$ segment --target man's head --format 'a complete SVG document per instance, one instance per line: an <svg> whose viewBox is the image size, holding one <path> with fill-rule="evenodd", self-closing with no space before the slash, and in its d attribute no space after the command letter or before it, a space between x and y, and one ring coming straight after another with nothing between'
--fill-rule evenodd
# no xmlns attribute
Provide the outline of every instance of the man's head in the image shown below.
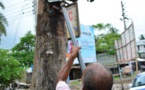
<svg viewBox="0 0 145 90"><path fill-rule="evenodd" d="M113 78L112 74L107 68L102 65L98 63L93 63L89 65L88 65L84 72L82 79L83 89L84 90L111 90L113 83Z"/></svg>

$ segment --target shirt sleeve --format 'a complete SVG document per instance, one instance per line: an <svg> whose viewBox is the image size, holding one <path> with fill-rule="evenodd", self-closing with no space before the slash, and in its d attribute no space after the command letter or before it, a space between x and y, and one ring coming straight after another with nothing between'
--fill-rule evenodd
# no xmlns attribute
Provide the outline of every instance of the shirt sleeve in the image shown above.
<svg viewBox="0 0 145 90"><path fill-rule="evenodd" d="M61 81L60 81L57 83L56 90L70 90L69 86L65 83L67 82Z"/></svg>

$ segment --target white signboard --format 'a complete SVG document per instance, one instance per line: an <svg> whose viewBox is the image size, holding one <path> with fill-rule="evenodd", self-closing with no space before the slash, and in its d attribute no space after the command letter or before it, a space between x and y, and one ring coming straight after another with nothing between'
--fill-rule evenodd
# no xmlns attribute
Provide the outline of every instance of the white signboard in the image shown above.
<svg viewBox="0 0 145 90"><path fill-rule="evenodd" d="M125 31L125 35L126 43L127 45L130 41L130 38L129 29Z"/></svg>
<svg viewBox="0 0 145 90"><path fill-rule="evenodd" d="M115 47L117 56L118 62L124 62L136 59L137 57L137 53L136 44L135 37L134 28L133 21L132 23L121 35L121 36L120 40L116 40L115 43Z"/></svg>
<svg viewBox="0 0 145 90"><path fill-rule="evenodd" d="M125 35L124 32L121 36L122 43L123 47L126 43L125 40Z"/></svg>
<svg viewBox="0 0 145 90"><path fill-rule="evenodd" d="M126 47L123 47L119 49L123 50L123 58L122 56L123 60L121 61L125 61L127 58L127 52Z"/></svg>

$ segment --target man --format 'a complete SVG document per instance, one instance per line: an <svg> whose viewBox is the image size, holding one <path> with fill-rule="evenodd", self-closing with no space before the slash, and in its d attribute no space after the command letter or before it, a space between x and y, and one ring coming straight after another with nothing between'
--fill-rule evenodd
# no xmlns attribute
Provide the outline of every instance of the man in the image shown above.
<svg viewBox="0 0 145 90"><path fill-rule="evenodd" d="M89 65L88 65L84 72L83 71L82 82L82 90L110 90L112 89L113 81L113 77L111 72L106 68L102 65L98 63L93 63ZM69 86L67 85L65 81L66 81L71 69L71 68L73 64L74 59L76 58L78 53L80 49L80 47L78 47L72 46L72 52L68 60L64 66L63 66L59 72L57 79L57 83L58 81L56 88L56 90L70 90Z"/></svg>

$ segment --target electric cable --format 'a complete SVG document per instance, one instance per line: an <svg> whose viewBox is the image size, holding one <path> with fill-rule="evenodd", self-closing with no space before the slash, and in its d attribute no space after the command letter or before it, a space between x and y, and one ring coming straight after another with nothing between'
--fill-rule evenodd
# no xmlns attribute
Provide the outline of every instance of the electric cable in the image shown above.
<svg viewBox="0 0 145 90"><path fill-rule="evenodd" d="M31 10L29 12L33 11L33 7L29 7L32 5L28 5L30 6L26 8L27 5L25 3L25 8L24 12L16 14L18 13L16 12L20 12L18 11L14 11L8 14L4 14L7 18L11 18L16 17L21 14L28 13L28 10ZM23 5L24 7L24 4Z"/></svg>
<svg viewBox="0 0 145 90"><path fill-rule="evenodd" d="M23 6L20 7L17 9L7 12L2 12L3 14L7 15L11 14L10 15L17 12L21 11L21 7ZM31 4L30 6L25 9L31 9L32 8Z"/></svg>
<svg viewBox="0 0 145 90"><path fill-rule="evenodd" d="M3 11L2 13L6 15L9 15L10 13L10 15L19 11L22 11L20 10L21 8L20 7L16 7L16 9L12 9L11 11ZM25 4L25 9L31 9L32 7L33 9L32 4L28 3L30 4L26 3L28 4ZM22 5L21 7L23 7ZM27 7L28 8L26 8L26 7Z"/></svg>
<svg viewBox="0 0 145 90"><path fill-rule="evenodd" d="M18 6L14 6L10 8L10 9L6 7L4 11L3 12L5 13L18 9L24 5L16 5ZM31 3L29 2L25 4L25 8L26 7L30 5L32 5L32 1Z"/></svg>
<svg viewBox="0 0 145 90"><path fill-rule="evenodd" d="M20 12L19 13L12 16L7 16L5 15L7 19L13 18L19 16L19 15L28 13L32 12L32 10L28 10L30 11Z"/></svg>
<svg viewBox="0 0 145 90"><path fill-rule="evenodd" d="M18 32L19 26L20 26L23 15L24 14L20 15L16 29L16 32L15 32L13 44L17 44L14 42L16 41L16 37ZM23 12L23 11L25 7L25 6L24 4L21 11Z"/></svg>
<svg viewBox="0 0 145 90"><path fill-rule="evenodd" d="M9 19L7 20L9 21L18 20L17 16L14 17ZM23 17L23 18L29 16L34 15L31 13L26 13L28 14L24 14ZM18 14L18 16L19 16L19 15Z"/></svg>
<svg viewBox="0 0 145 90"><path fill-rule="evenodd" d="M27 0L24 0L22 1L9 6L7 6L7 8L11 8L12 6L19 5L21 3L25 3ZM31 0L28 0L29 1Z"/></svg>

